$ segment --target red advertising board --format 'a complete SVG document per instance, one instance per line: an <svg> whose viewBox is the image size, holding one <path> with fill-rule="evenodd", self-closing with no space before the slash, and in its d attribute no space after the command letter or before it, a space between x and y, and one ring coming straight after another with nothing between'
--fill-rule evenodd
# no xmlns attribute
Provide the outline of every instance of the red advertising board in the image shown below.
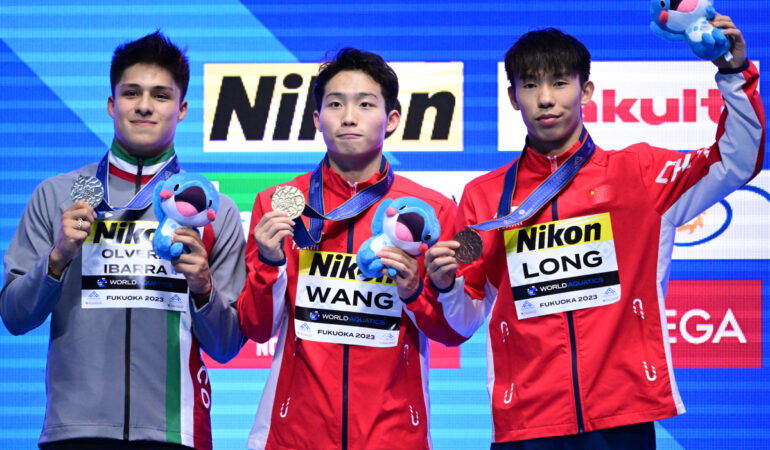
<svg viewBox="0 0 770 450"><path fill-rule="evenodd" d="M762 288L760 280L673 280L669 284L666 306L666 323L674 367L681 368L760 368L762 364ZM274 354L277 337L262 345L249 340L237 357L226 364L218 363L204 354L204 362L208 368L269 368ZM430 368L460 368L460 347L449 347L430 341Z"/></svg>
<svg viewBox="0 0 770 450"><path fill-rule="evenodd" d="M762 290L761 280L678 280L670 282L666 304L667 325L672 354L673 366L679 368L760 368L762 364Z"/></svg>

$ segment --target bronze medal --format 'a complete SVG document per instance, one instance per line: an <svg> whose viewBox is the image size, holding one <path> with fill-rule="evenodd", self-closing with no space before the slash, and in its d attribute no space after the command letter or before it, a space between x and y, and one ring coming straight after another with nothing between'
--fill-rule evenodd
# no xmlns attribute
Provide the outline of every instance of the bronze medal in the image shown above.
<svg viewBox="0 0 770 450"><path fill-rule="evenodd" d="M471 263L481 256L483 249L483 242L478 232L469 227L462 230L455 235L453 239L454 240L460 243L460 247L454 251L456 260L462 263Z"/></svg>

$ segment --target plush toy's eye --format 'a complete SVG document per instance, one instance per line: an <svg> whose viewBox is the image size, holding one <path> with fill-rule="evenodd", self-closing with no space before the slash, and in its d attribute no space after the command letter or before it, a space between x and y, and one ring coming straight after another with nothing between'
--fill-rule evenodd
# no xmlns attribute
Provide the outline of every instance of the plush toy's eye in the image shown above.
<svg viewBox="0 0 770 450"><path fill-rule="evenodd" d="M175 184L174 191L177 191L179 189L180 185L178 183L176 186Z"/></svg>
<svg viewBox="0 0 770 450"><path fill-rule="evenodd" d="M663 0L661 0L660 4L662 8L665 8L665 1Z"/></svg>
<svg viewBox="0 0 770 450"><path fill-rule="evenodd" d="M208 205L210 208L212 205L213 201L211 200L209 200Z"/></svg>
<svg viewBox="0 0 770 450"><path fill-rule="evenodd" d="M399 210L404 210L406 207L406 205L405 205L401 207L400 206Z"/></svg>
<svg viewBox="0 0 770 450"><path fill-rule="evenodd" d="M428 235L425 235L424 240L429 240L431 239L431 235L430 234L426 234Z"/></svg>

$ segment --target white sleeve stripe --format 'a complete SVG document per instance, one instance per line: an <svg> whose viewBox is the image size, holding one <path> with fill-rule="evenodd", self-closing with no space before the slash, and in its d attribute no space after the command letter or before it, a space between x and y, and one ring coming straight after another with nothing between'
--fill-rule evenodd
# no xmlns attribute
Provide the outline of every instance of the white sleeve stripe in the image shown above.
<svg viewBox="0 0 770 450"><path fill-rule="evenodd" d="M271 336L274 336L278 331L282 322L286 307L285 295L287 283L286 263L278 267L278 276L272 288L273 314Z"/></svg>
<svg viewBox="0 0 770 450"><path fill-rule="evenodd" d="M485 288L485 299L474 299L465 292L464 285L464 277L460 277L456 279L454 287L448 292L439 294L438 301L442 303L445 317L449 325L459 334L467 338L471 337L476 330L482 326L486 318L497 295L497 290L492 284L487 281Z"/></svg>
<svg viewBox="0 0 770 450"><path fill-rule="evenodd" d="M665 297L667 292L669 271L671 260L671 252L674 242L676 228L669 225L661 222L657 262L656 286L658 310L666 361L671 388L671 394L677 410L677 414L682 414L686 412L674 375L674 368L667 325L668 321L666 314Z"/></svg>

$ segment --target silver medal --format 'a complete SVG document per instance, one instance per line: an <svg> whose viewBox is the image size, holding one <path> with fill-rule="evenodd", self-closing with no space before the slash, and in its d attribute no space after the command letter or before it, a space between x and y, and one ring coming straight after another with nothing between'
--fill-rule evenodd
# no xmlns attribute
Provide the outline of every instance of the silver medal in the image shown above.
<svg viewBox="0 0 770 450"><path fill-rule="evenodd" d="M71 199L73 203L79 200L85 200L92 208L96 208L102 201L104 197L104 189L100 181L95 177L79 175L78 179L73 184L71 190Z"/></svg>

